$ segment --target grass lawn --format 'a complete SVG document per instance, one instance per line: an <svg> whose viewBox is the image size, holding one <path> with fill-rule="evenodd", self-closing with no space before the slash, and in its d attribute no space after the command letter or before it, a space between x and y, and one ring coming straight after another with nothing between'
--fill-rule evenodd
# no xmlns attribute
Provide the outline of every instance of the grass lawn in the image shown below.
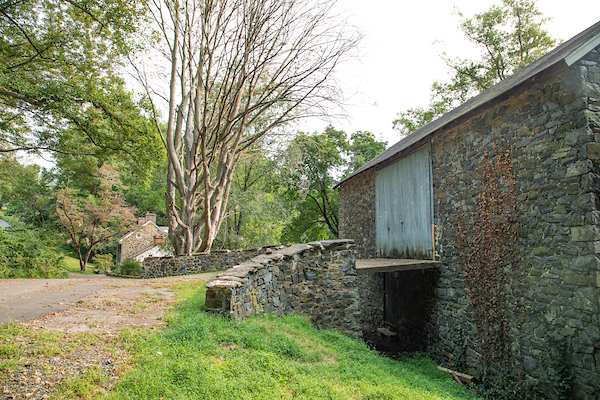
<svg viewBox="0 0 600 400"><path fill-rule="evenodd" d="M80 268L79 259L68 255L65 255L64 262L69 272L75 273L86 274L93 274L94 264L90 263L87 264L87 271L83 272Z"/></svg>
<svg viewBox="0 0 600 400"><path fill-rule="evenodd" d="M133 357L133 366L105 396L112 399L327 399L476 399L474 395L457 385L449 374L438 371L432 361L420 355L401 362L380 356L361 341L354 340L332 331L317 331L305 317L293 316L280 318L260 316L239 322L203 312L205 288L196 284L179 287L180 295L185 299L168 318L170 328L160 333L136 332L127 338Z"/></svg>

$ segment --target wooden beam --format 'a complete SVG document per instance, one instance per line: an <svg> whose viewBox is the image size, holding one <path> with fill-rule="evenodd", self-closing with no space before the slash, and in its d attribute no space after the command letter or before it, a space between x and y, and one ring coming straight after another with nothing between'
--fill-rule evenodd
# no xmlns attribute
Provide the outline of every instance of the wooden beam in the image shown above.
<svg viewBox="0 0 600 400"><path fill-rule="evenodd" d="M459 379L462 382L467 384L472 383L475 379L474 377L469 375L458 372L439 366L436 369L449 373L454 376L455 379Z"/></svg>
<svg viewBox="0 0 600 400"><path fill-rule="evenodd" d="M388 259L377 258L373 259L360 259L356 260L356 267L357 273L372 273L383 272L406 271L420 270L438 268L441 266L441 261L406 259Z"/></svg>

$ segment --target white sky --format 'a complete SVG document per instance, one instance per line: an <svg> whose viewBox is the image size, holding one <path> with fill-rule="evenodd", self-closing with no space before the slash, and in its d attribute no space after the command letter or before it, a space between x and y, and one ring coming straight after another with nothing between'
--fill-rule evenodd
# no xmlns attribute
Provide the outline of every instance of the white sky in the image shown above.
<svg viewBox="0 0 600 400"><path fill-rule="evenodd" d="M329 122L336 128L344 130L349 134L359 130L373 132L378 139L387 141L390 147L401 138L392 128L392 123L398 112L414 107L428 106L431 85L435 80L446 81L448 68L438 55L441 51L446 51L450 57L477 57L477 49L466 40L458 28L459 17L453 13L456 6L466 17L488 10L492 4L500 4L502 0L418 0L414 1L392 0L337 0L352 24L357 26L364 36L359 49L358 60L344 64L338 79L347 100L345 108L347 117L329 121L314 120L300 122L296 129L308 132L321 132ZM600 0L537 0L537 5L545 17L552 18L546 26L552 38L567 40L600 20ZM47 166L51 163L36 159L31 161Z"/></svg>
<svg viewBox="0 0 600 400"><path fill-rule="evenodd" d="M344 64L343 74L338 77L348 101L345 108L348 118L331 121L332 125L349 133L360 130L369 131L392 145L401 138L392 128L392 122L400 111L419 106L425 106L429 103L430 87L434 80L446 81L448 68L438 55L444 49L450 57L475 57L477 53L473 44L468 43L458 28L459 17L452 12L456 6L466 17L488 10L492 4L500 4L501 0L424 0L420 1L378 0L337 0L350 16L350 22L358 27L365 36L360 47L359 61ZM569 39L600 20L600 0L537 0L538 9L552 20L546 25L551 36L564 41ZM328 123L319 121L298 126L302 130L311 132L322 130Z"/></svg>

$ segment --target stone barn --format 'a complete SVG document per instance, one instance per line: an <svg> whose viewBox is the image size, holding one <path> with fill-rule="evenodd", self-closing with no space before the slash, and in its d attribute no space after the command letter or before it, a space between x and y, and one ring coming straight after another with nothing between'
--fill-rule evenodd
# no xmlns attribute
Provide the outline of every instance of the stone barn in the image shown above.
<svg viewBox="0 0 600 400"><path fill-rule="evenodd" d="M520 341L508 346L518 357L524 384L533 388L543 397L554 398L561 394L560 385L570 386L570 398L600 399L600 58L600 23L597 23L528 66L433 122L417 130L366 164L339 184L340 238L355 239L363 324L373 327L384 327L418 349L430 351L440 364L480 377L485 374L482 364L482 349L464 272L464 255L459 252L457 232L460 218L475 207L477 194L481 189L482 165L487 156L502 148L509 154L515 181L518 222L517 249L519 269L522 273L519 313L511 327Z"/></svg>

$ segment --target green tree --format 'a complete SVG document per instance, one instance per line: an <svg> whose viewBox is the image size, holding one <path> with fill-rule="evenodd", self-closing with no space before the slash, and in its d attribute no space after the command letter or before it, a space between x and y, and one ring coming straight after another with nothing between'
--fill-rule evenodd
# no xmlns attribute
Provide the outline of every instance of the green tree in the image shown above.
<svg viewBox="0 0 600 400"><path fill-rule="evenodd" d="M394 128L402 134L406 135L446 113L472 97L487 89L543 55L555 45L557 41L550 37L544 26L548 19L542 17L542 13L537 8L534 0L502 0L501 6L494 5L486 12L475 14L473 18L466 18L462 13L458 12L461 21L459 26L469 41L473 43L481 49L481 59L474 60L459 58L451 59L444 53L442 57L451 69L450 82L446 83L437 81L433 83L430 105L426 108L413 108L398 114L398 118L393 122Z"/></svg>
<svg viewBox="0 0 600 400"><path fill-rule="evenodd" d="M321 134L310 135L300 132L290 145L290 158L293 162L289 169L289 180L292 184L294 197L300 201L299 208L299 213L287 227L284 236L286 242L295 241L306 241L305 232L316 239L336 238L338 234L338 205L337 192L332 189L347 162L343 157L348 148L345 132L337 130L330 126Z"/></svg>
<svg viewBox="0 0 600 400"><path fill-rule="evenodd" d="M283 195L277 173L277 167L281 160L281 156L268 149L275 144L261 141L239 155L240 159L232 178L232 184L227 214L220 232L215 241L215 247L232 249L237 248L250 248L276 244L280 242L281 232L290 216L290 203Z"/></svg>
<svg viewBox="0 0 600 400"><path fill-rule="evenodd" d="M13 226L11 230L0 229L0 279L13 278L64 278L69 275L63 261L63 256L55 250L54 241L41 232L23 223L16 218L4 217Z"/></svg>
<svg viewBox="0 0 600 400"><path fill-rule="evenodd" d="M308 241L338 238L338 193L333 188L342 176L349 174L384 150L387 143L376 140L372 133L360 131L352 134L349 142L345 132L328 126L322 134L309 134L301 133L293 140L288 148L287 180L290 184L288 194L297 204L295 216L285 227L282 237L284 243L304 242Z"/></svg>
<svg viewBox="0 0 600 400"><path fill-rule="evenodd" d="M371 132L358 131L350 135L350 141L347 152L349 159L346 170L344 174L346 176L350 174L362 166L385 150L388 142L378 141Z"/></svg>
<svg viewBox="0 0 600 400"><path fill-rule="evenodd" d="M53 176L47 170L42 170L36 165L23 165L14 154L0 154L0 208L10 215L15 215L21 220L31 225L44 229L50 221L54 202L53 189Z"/></svg>
<svg viewBox="0 0 600 400"><path fill-rule="evenodd" d="M128 231L135 220L132 209L123 201L119 192L123 188L118 173L112 166L105 164L98 170L97 177L99 184L95 195L87 195L79 196L80 191L67 186L56 192L56 217L58 222L67 232L78 254L81 271L86 271L88 261L93 251L96 246Z"/></svg>
<svg viewBox="0 0 600 400"><path fill-rule="evenodd" d="M143 25L142 18L145 8L142 1L102 0L21 0L0 2L0 152L47 150L63 152L78 151L90 153L122 151L137 154L138 162L144 157L150 158L146 151L149 142L157 139L153 124L148 124L141 111L146 104L143 100L135 100L116 71L136 45L134 40L137 26ZM87 145L86 150L73 148L73 137L77 137Z"/></svg>
<svg viewBox="0 0 600 400"><path fill-rule="evenodd" d="M147 212L153 213L157 215L157 224L161 226L167 226L167 219L165 202L166 184L166 178L168 167L168 162L165 155L164 149L160 149L157 153L155 162L146 166L144 172L140 173L138 166L130 163L114 161L114 164L119 166L119 171L122 171L122 179L123 183L126 187L122 193L126 202L137 209L143 214Z"/></svg>

